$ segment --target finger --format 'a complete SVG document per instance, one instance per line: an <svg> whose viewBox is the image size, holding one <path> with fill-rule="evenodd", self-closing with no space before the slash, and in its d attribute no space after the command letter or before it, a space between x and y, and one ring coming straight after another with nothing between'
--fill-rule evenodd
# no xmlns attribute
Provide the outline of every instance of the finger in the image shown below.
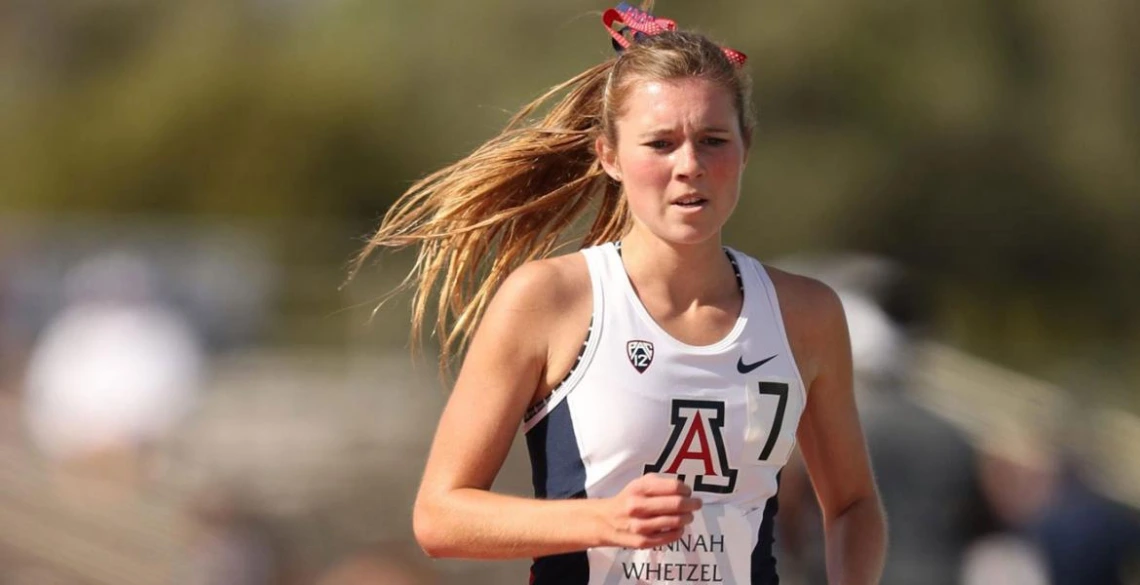
<svg viewBox="0 0 1140 585"><path fill-rule="evenodd" d="M648 535L631 535L623 545L630 548L652 548L666 545L676 541L685 533L683 528L671 530Z"/></svg>
<svg viewBox="0 0 1140 585"><path fill-rule="evenodd" d="M658 516L652 518L636 519L632 519L629 524L629 529L632 533L644 536L651 536L663 532L678 530L682 529L693 521L693 514L685 513L686 514Z"/></svg>
<svg viewBox="0 0 1140 585"><path fill-rule="evenodd" d="M687 496L691 495L691 488L673 476L657 474L647 474L634 481L639 493L647 495L678 495Z"/></svg>
<svg viewBox="0 0 1140 585"><path fill-rule="evenodd" d="M630 505L627 511L629 516L637 518L646 518L665 515L676 515L701 509L702 504L701 499L675 495L658 496L634 498L630 500Z"/></svg>

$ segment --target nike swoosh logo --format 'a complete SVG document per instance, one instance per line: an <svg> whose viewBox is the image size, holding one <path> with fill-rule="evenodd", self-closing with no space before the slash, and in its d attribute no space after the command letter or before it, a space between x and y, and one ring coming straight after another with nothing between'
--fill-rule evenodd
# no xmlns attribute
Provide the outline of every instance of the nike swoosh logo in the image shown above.
<svg viewBox="0 0 1140 585"><path fill-rule="evenodd" d="M758 368L775 358L778 354L772 356L751 364L744 364L742 356L738 361L737 368L739 373L746 374Z"/></svg>

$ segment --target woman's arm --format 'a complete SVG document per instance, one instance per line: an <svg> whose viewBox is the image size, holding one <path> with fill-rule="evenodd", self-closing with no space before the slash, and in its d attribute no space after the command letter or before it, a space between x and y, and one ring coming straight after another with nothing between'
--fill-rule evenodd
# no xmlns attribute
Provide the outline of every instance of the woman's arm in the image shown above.
<svg viewBox="0 0 1140 585"><path fill-rule="evenodd" d="M797 433L801 452L821 507L824 525L828 582L834 585L869 585L879 583L885 559L886 545L886 528L884 515L874 482L854 398L851 349L844 311L837 294L825 285L811 279L801 279L796 288L806 310L799 312L801 339L811 372L807 405Z"/></svg>
<svg viewBox="0 0 1140 585"><path fill-rule="evenodd" d="M677 540L699 502L691 497L687 487L673 479L648 476L631 483L618 498L547 501L491 493L490 487L505 458L527 407L544 377L551 338L567 328L566 318L582 313L581 333L585 333L589 318L590 290L584 264L576 267L564 258L527 264L510 276L489 306L471 344L455 386L440 421L416 501L413 517L414 531L420 546L431 556L477 558L528 558L582 550L595 546L649 547Z"/></svg>

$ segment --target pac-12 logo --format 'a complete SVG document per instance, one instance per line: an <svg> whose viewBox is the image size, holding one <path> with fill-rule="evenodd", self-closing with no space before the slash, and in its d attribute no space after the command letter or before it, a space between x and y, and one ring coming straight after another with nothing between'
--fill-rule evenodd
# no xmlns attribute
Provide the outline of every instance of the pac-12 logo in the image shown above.
<svg viewBox="0 0 1140 585"><path fill-rule="evenodd" d="M644 467L644 473L663 473L676 475L680 481L688 483L696 491L725 494L734 490L738 470L730 468L721 430L724 425L725 404L719 401L673 399L671 407L672 432L656 462ZM694 479L690 482L685 480L690 474Z"/></svg>
<svg viewBox="0 0 1140 585"><path fill-rule="evenodd" d="M639 373L644 373L651 363L654 355L654 347L652 343L648 341L638 340L632 340L627 342L627 356L630 362Z"/></svg>

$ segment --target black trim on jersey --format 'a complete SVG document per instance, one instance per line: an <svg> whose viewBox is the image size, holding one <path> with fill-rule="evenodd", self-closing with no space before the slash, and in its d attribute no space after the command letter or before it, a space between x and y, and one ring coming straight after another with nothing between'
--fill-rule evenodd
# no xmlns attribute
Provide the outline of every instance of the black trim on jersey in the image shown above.
<svg viewBox="0 0 1140 585"><path fill-rule="evenodd" d="M730 251L726 248L724 250L731 265L740 291L743 294L745 290L744 284L738 264L735 258ZM621 241L614 242L615 249L619 257L621 257Z"/></svg>
<svg viewBox="0 0 1140 585"><path fill-rule="evenodd" d="M778 511L778 496L782 471L777 474L776 480L777 486L776 493L767 500L762 521L758 530L757 543L753 550L751 557L751 585L778 585L779 581L775 557L773 553L775 518Z"/></svg>
<svg viewBox="0 0 1140 585"><path fill-rule="evenodd" d="M726 249L724 249L732 267L739 289L743 296L744 290L744 284L738 264L733 254Z"/></svg>
<svg viewBox="0 0 1140 585"><path fill-rule="evenodd" d="M585 341L583 342L572 366L566 374L545 398L527 410L524 416L524 421L528 421L540 412L568 381L580 364L587 348L593 333L593 317L592 315Z"/></svg>

